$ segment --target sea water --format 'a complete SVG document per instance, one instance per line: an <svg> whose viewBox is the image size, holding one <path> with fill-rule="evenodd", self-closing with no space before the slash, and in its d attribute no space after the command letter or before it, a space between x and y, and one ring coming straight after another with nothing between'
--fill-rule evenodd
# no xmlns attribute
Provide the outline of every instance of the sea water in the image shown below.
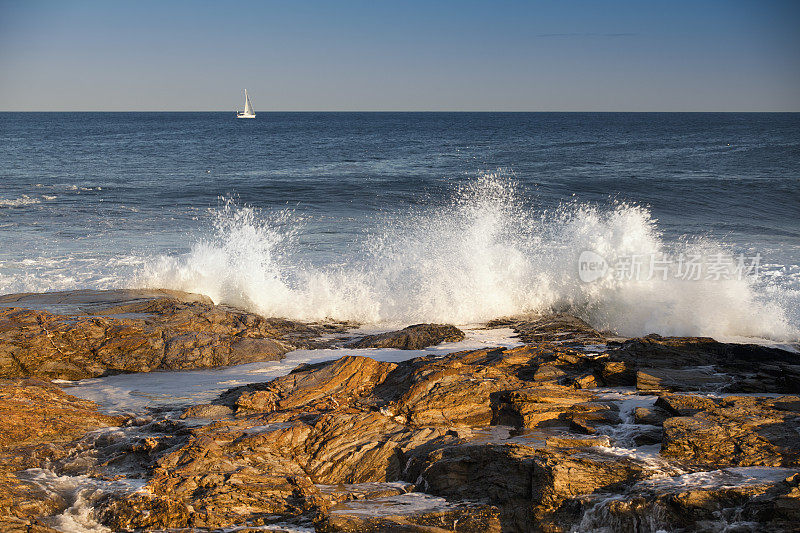
<svg viewBox="0 0 800 533"><path fill-rule="evenodd" d="M304 319L335 318L386 327L421 322L474 323L525 312L568 311L622 335L665 334L755 337L792 342L800 336L800 114L612 113L260 113L257 120L238 121L229 113L0 113L0 293L115 287L163 287L197 292L265 315Z"/></svg>

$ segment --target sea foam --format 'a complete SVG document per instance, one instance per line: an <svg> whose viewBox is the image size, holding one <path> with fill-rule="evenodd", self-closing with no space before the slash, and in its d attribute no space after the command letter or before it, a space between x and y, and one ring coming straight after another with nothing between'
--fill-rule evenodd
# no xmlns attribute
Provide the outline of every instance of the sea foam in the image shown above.
<svg viewBox="0 0 800 533"><path fill-rule="evenodd" d="M0 198L0 207L21 207L29 205L37 204L41 203L41 199L35 198L24 194L17 198Z"/></svg>
<svg viewBox="0 0 800 533"><path fill-rule="evenodd" d="M772 289L765 281L749 277L687 281L674 275L621 281L610 273L587 284L577 275L580 253L589 250L604 258L684 253L735 260L732 253L723 243L701 238L667 242L647 208L618 202L608 207L571 202L551 211L538 211L530 198L521 197L512 180L489 173L456 190L448 205L427 206L399 216L384 215L332 265L310 265L304 261L297 242L303 222L290 211L267 213L228 201L217 211L213 234L193 245L188 255L162 256L148 263L138 275L138 284L204 293L216 302L240 306L265 315L304 319L335 319L384 324L426 322L475 323L502 316L557 311L576 313L597 327L629 335L656 333L667 335L750 336L784 340L796 340L797 292Z"/></svg>

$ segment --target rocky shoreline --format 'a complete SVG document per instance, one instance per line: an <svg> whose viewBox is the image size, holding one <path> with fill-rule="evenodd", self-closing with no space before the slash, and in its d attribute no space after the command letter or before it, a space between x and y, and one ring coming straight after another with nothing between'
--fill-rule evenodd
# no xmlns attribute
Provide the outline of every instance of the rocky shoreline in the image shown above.
<svg viewBox="0 0 800 533"><path fill-rule="evenodd" d="M435 343L462 341L465 333L450 325L417 325L394 332L353 336L354 325L334 322L313 324L266 318L212 303L204 297L169 291L81 291L64 293L0 296L0 524L2 531L78 531L104 527L112 531L395 531L401 532L742 531L792 531L800 521L800 355L790 348L724 343L705 338L644 337L624 340L568 315L498 319L485 326L512 328L522 346L473 349L388 362L346 352L356 348L420 349ZM209 402L174 411L154 411L118 416L103 415L92 402L71 397L61 381L126 373L208 368L278 359L291 350L340 347L343 356L325 362L302 365L276 379L231 388Z"/></svg>

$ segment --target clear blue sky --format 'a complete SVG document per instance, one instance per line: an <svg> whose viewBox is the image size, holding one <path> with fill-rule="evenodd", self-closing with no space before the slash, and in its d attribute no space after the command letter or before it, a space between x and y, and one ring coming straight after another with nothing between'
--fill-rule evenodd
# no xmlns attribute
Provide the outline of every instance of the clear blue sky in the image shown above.
<svg viewBox="0 0 800 533"><path fill-rule="evenodd" d="M0 0L0 110L231 110L241 106L241 89L248 88L257 111L282 110L459 110L800 111L800 0L706 1L443 1L217 2L195 1L74 1Z"/></svg>

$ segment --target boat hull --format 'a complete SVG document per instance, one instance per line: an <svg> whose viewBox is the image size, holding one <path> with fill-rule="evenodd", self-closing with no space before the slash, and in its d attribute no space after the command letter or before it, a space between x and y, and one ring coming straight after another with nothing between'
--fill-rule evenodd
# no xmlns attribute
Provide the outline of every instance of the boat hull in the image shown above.
<svg viewBox="0 0 800 533"><path fill-rule="evenodd" d="M255 114L249 115L248 115L237 113L236 119L253 119L257 116Z"/></svg>

